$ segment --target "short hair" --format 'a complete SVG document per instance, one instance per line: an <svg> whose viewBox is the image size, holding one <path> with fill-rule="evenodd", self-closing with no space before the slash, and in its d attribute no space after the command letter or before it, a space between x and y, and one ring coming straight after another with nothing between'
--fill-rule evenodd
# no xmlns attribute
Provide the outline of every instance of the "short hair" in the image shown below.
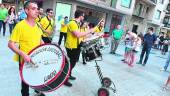
<svg viewBox="0 0 170 96"><path fill-rule="evenodd" d="M69 17L67 16L65 16L64 19Z"/></svg>
<svg viewBox="0 0 170 96"><path fill-rule="evenodd" d="M32 1L26 1L24 4L24 9L28 8L29 4L31 3L38 4L36 2Z"/></svg>
<svg viewBox="0 0 170 96"><path fill-rule="evenodd" d="M75 18L77 18L81 16L83 16L84 12L79 10L76 10L75 15L74 13Z"/></svg>
<svg viewBox="0 0 170 96"><path fill-rule="evenodd" d="M47 8L46 10L46 14L47 13L51 11L53 11L53 9L49 8Z"/></svg>
<svg viewBox="0 0 170 96"><path fill-rule="evenodd" d="M152 31L153 31L153 27L149 27L148 29Z"/></svg>

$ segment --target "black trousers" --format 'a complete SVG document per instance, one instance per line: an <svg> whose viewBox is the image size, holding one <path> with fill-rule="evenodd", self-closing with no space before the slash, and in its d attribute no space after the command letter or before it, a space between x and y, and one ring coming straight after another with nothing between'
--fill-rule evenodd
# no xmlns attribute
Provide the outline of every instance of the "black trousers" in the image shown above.
<svg viewBox="0 0 170 96"><path fill-rule="evenodd" d="M80 48L73 49L67 48L66 49L68 58L69 56L70 61L69 61L71 66L70 75L72 74L72 71L75 66L77 61L78 61L80 52Z"/></svg>
<svg viewBox="0 0 170 96"><path fill-rule="evenodd" d="M22 96L29 96L29 87L26 83L21 80L21 92ZM21 63L19 61L19 71L21 68Z"/></svg>
<svg viewBox="0 0 170 96"><path fill-rule="evenodd" d="M44 43L51 43L52 39L48 37L43 37L42 35L42 41L43 39Z"/></svg>
<svg viewBox="0 0 170 96"><path fill-rule="evenodd" d="M59 41L58 40L58 45L61 45L61 43L64 36L64 44L66 42L67 34L68 33L60 32Z"/></svg>

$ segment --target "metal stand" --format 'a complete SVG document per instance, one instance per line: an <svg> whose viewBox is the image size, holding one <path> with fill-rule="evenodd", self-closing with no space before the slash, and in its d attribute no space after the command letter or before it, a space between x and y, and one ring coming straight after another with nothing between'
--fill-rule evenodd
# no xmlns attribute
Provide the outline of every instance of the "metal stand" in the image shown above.
<svg viewBox="0 0 170 96"><path fill-rule="evenodd" d="M101 56L101 60L95 60L96 66L95 65L96 69L96 70L98 74L102 87L98 89L98 96L110 96L109 93L110 95L109 90L109 89L113 91L113 93L116 93L116 87L114 83L113 84L113 80L112 82L111 79L107 77L104 77L101 70L99 64L98 66L97 61L102 61L102 57ZM110 86L113 85L113 87Z"/></svg>

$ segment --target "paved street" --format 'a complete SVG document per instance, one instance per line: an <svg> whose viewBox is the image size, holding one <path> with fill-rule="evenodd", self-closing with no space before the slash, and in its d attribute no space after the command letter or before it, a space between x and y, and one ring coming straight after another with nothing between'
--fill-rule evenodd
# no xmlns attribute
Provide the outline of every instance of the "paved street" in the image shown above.
<svg viewBox="0 0 170 96"><path fill-rule="evenodd" d="M162 56L159 51L155 50L152 50L152 54L150 54L149 60L146 66L144 68L140 65L136 65L132 68L130 68L125 64L121 62L122 57L124 49L124 45L120 45L117 52L118 53L122 56L117 56L109 54L109 49L104 49L106 50L102 51L103 55L103 61L99 61L98 63L101 68L103 75L112 79L116 86L117 92L117 96L170 96L170 91L164 91L162 90L162 86L170 73L170 72L161 72L160 69L164 64L166 59L166 56ZM78 78L74 81L70 81L73 83L73 87L69 88L65 86L60 87L60 88L55 91L50 93L46 93L47 96L96 96L97 91L101 86L96 70L95 66L95 62L88 62L87 65L83 65L81 59L80 61L75 68L73 75L77 77ZM13 53L7 46L8 38L9 35L3 38L1 33L0 38L0 47L1 45L0 54L0 65L1 63L0 72L0 80L1 78L0 86L1 90L0 91L0 96L21 96L20 93L20 81L18 68L18 64L12 60L14 54ZM112 92L110 92L110 96L114 96ZM34 93L32 89L31 94L33 95ZM57 36L54 41L56 40L57 42ZM139 59L139 53L137 56L138 56Z"/></svg>

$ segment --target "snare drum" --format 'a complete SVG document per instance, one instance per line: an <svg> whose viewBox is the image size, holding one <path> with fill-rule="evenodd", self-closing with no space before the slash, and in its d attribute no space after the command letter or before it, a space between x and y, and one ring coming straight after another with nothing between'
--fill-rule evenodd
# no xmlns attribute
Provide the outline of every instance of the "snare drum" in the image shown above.
<svg viewBox="0 0 170 96"><path fill-rule="evenodd" d="M85 55L85 59L86 61L90 61L95 59L99 57L101 57L102 54L100 53L100 49L98 45L98 44L94 45L90 46L92 47L88 47L88 48L83 50L83 52Z"/></svg>
<svg viewBox="0 0 170 96"><path fill-rule="evenodd" d="M38 91L45 92L49 92L54 90L60 87L65 81L68 77L70 70L70 65L67 60L66 57L61 49L61 48L54 44L44 44L37 47L30 52L29 55L30 56L32 61L33 61L33 64L27 63L22 62L22 64L20 72L21 77L24 82L34 89Z"/></svg>

